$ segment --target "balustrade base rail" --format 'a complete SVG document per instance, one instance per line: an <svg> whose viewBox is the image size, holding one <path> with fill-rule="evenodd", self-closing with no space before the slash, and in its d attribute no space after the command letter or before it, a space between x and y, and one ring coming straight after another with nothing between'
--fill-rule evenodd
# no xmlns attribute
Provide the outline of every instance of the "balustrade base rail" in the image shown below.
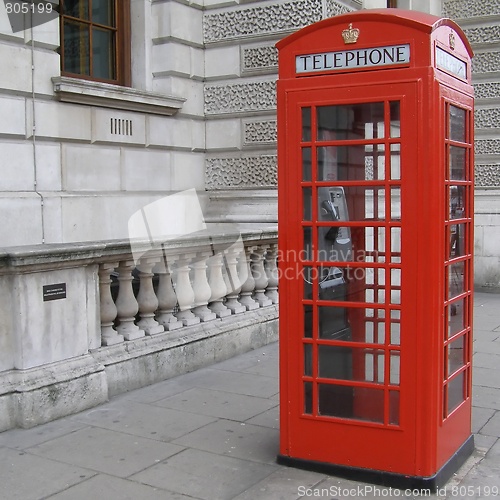
<svg viewBox="0 0 500 500"><path fill-rule="evenodd" d="M161 334L91 351L88 355L27 370L11 370L0 374L0 432L14 427L29 428L102 404L116 395L162 381L212 364L276 341L278 336L278 307L274 305L221 320L184 328L175 332Z"/></svg>

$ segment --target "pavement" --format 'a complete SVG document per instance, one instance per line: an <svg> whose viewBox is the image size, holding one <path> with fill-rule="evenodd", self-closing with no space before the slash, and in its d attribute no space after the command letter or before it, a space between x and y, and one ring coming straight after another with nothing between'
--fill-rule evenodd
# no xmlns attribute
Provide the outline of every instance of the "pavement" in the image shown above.
<svg viewBox="0 0 500 500"><path fill-rule="evenodd" d="M206 368L124 394L99 407L31 429L14 429L0 434L0 500L50 500L193 500L292 500L300 498L346 499L395 497L417 499L424 495L352 481L278 465L276 459L279 438L278 405L278 345L271 344ZM474 356L473 427L476 451L443 489L429 497L439 499L500 498L500 294L476 293L474 311L475 325Z"/></svg>

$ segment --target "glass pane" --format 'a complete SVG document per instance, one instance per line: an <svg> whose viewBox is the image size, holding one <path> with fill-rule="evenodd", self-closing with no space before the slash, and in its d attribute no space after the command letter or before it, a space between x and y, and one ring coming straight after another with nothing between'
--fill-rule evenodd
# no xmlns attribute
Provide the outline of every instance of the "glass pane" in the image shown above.
<svg viewBox="0 0 500 500"><path fill-rule="evenodd" d="M313 327L313 306L309 305L304 305L304 337L307 338L311 338L313 337L312 333Z"/></svg>
<svg viewBox="0 0 500 500"><path fill-rule="evenodd" d="M449 298L459 295L465 291L464 276L464 262L460 262L455 264L451 264L448 268L448 274Z"/></svg>
<svg viewBox="0 0 500 500"><path fill-rule="evenodd" d="M464 393L464 377L466 373L462 372L456 376L456 377L449 381L448 386L448 402L447 406L448 410L448 414L452 412L456 408L465 400Z"/></svg>
<svg viewBox="0 0 500 500"><path fill-rule="evenodd" d="M385 180L385 149L384 145L365 145L365 180Z"/></svg>
<svg viewBox="0 0 500 500"><path fill-rule="evenodd" d="M302 189L303 201L303 220L306 221L312 221L312 188L308 187Z"/></svg>
<svg viewBox="0 0 500 500"><path fill-rule="evenodd" d="M313 346L310 344L304 344L304 375L307 376L311 376L312 378L312 354Z"/></svg>
<svg viewBox="0 0 500 500"><path fill-rule="evenodd" d="M321 147L317 148L317 180L322 181L335 181L339 179L339 168L337 156L338 146L329 146L327 147ZM348 159L344 159L344 161L348 161ZM355 166L353 163L353 169Z"/></svg>
<svg viewBox="0 0 500 500"><path fill-rule="evenodd" d="M401 263L401 227L395 227L391 229L391 263Z"/></svg>
<svg viewBox="0 0 500 500"><path fill-rule="evenodd" d="M302 108L302 142L306 142L311 140L311 109L312 108L308 107L306 108Z"/></svg>
<svg viewBox="0 0 500 500"><path fill-rule="evenodd" d="M448 229L449 233L449 240L450 244L449 251L449 257L450 259L466 255L465 254L465 245L466 237L465 239L466 224L454 224L450 225Z"/></svg>
<svg viewBox="0 0 500 500"><path fill-rule="evenodd" d="M400 351L390 351L390 384L395 385L400 385Z"/></svg>
<svg viewBox="0 0 500 500"><path fill-rule="evenodd" d="M448 338L449 338L466 328L465 315L465 299L461 299L452 303L447 307L448 311Z"/></svg>
<svg viewBox="0 0 500 500"><path fill-rule="evenodd" d="M400 340L401 342L400 335L400 322L398 321L391 321L390 326L391 331L390 333L391 337L390 341L392 345L400 345Z"/></svg>
<svg viewBox="0 0 500 500"><path fill-rule="evenodd" d="M330 340L338 340L351 341L351 334L347 317L347 309L342 307L323 307L318 307L319 315L319 338Z"/></svg>
<svg viewBox="0 0 500 500"><path fill-rule="evenodd" d="M381 320L375 320L371 321L366 318L364 332L360 329L350 341L357 341L367 343L383 344L385 341L385 321Z"/></svg>
<svg viewBox="0 0 500 500"><path fill-rule="evenodd" d="M334 106L323 106L317 108L318 128L318 140L339 140L362 139L380 138L384 137L384 104L381 102L377 103L372 103Z"/></svg>
<svg viewBox="0 0 500 500"><path fill-rule="evenodd" d="M304 298L308 300L312 300L312 287L313 277L316 270L317 269L309 267L305 266L302 271L304 282Z"/></svg>
<svg viewBox="0 0 500 500"><path fill-rule="evenodd" d="M319 394L319 400L318 411L320 415L383 423L384 421L384 391L370 388L357 388L324 384L318 384Z"/></svg>
<svg viewBox="0 0 500 500"><path fill-rule="evenodd" d="M307 414L312 414L312 383L310 382L304 382L304 413Z"/></svg>
<svg viewBox="0 0 500 500"><path fill-rule="evenodd" d="M401 220L401 190L398 186L398 188L391 188L391 220Z"/></svg>
<svg viewBox="0 0 500 500"><path fill-rule="evenodd" d="M363 382L384 383L384 366L385 354L382 349L366 348L354 348L337 346L321 345L318 348L319 376L323 378L328 378L342 380L350 380Z"/></svg>
<svg viewBox="0 0 500 500"><path fill-rule="evenodd" d="M465 204L465 186L449 186L449 216L450 220L466 217Z"/></svg>
<svg viewBox="0 0 500 500"><path fill-rule="evenodd" d="M64 15L87 20L89 19L88 13L89 7L89 0L64 0L63 5L63 9Z"/></svg>
<svg viewBox="0 0 500 500"><path fill-rule="evenodd" d="M359 302L376 303L384 303L385 299L385 270L372 268L352 267L341 268L335 267L325 267L320 271L321 279L319 284L318 295L318 300Z"/></svg>
<svg viewBox="0 0 500 500"><path fill-rule="evenodd" d="M88 27L84 24L76 22L72 22L64 21L64 71L77 74L86 75L90 75L90 57L89 32Z"/></svg>
<svg viewBox="0 0 500 500"><path fill-rule="evenodd" d="M319 181L356 180L385 180L385 152L384 145L361 145L359 146L327 146L318 148L318 166L317 177Z"/></svg>
<svg viewBox="0 0 500 500"><path fill-rule="evenodd" d="M310 227L304 227L303 229L304 241L304 247L303 256L302 256L304 260L308 261L312 260L312 228Z"/></svg>
<svg viewBox="0 0 500 500"><path fill-rule="evenodd" d="M322 187L318 188L318 202L322 208L322 214L321 221L338 221L348 220L352 221L385 220L385 191L383 187L365 186L346 186L342 188L328 188ZM323 204L326 201L330 201L338 208L333 211ZM349 199L349 205L345 202Z"/></svg>
<svg viewBox="0 0 500 500"><path fill-rule="evenodd" d="M460 368L465 365L464 364L465 335L463 335L452 342L448 347L448 376L450 376Z"/></svg>
<svg viewBox="0 0 500 500"><path fill-rule="evenodd" d="M401 146L400 144L393 144L390 146L391 156L391 180L400 180L401 178L400 152Z"/></svg>
<svg viewBox="0 0 500 500"><path fill-rule="evenodd" d="M391 138L396 138L400 137L400 101L394 101L390 103L390 108L391 134Z"/></svg>
<svg viewBox="0 0 500 500"><path fill-rule="evenodd" d="M393 268L395 269L391 269L391 288L397 288L401 287L401 269Z"/></svg>
<svg viewBox="0 0 500 500"><path fill-rule="evenodd" d="M466 111L462 109L458 108L454 106L449 106L450 132L450 139L456 141L465 142L466 126Z"/></svg>
<svg viewBox="0 0 500 500"><path fill-rule="evenodd" d="M114 15L114 9L113 5L115 0L92 0L92 22L100 24L107 26L115 26Z"/></svg>
<svg viewBox="0 0 500 500"><path fill-rule="evenodd" d="M116 78L114 69L115 65L115 61L114 32L93 28L93 43L92 47L93 61L93 76L97 78L108 79L112 79Z"/></svg>
<svg viewBox="0 0 500 500"><path fill-rule="evenodd" d="M450 146L449 151L449 179L454 180L466 180L466 149L460 147L454 146Z"/></svg>
<svg viewBox="0 0 500 500"><path fill-rule="evenodd" d="M364 236L365 240L365 257L363 260L366 262L385 262L385 227L366 227Z"/></svg>
<svg viewBox="0 0 500 500"><path fill-rule="evenodd" d="M311 161L312 163L311 154L311 148L303 148L302 151L302 168L303 176L302 174L303 181L311 181L312 179L312 174Z"/></svg>
<svg viewBox="0 0 500 500"><path fill-rule="evenodd" d="M389 391L389 399L390 409L389 420L389 424L395 425L399 425L400 422L399 418L400 410L400 395L399 391Z"/></svg>

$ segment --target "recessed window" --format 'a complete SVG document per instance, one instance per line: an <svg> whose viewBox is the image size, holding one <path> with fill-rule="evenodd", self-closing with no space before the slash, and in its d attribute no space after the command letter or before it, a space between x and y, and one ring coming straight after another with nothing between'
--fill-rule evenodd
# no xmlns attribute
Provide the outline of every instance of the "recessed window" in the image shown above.
<svg viewBox="0 0 500 500"><path fill-rule="evenodd" d="M61 70L63 75L123 85L130 85L130 5L129 0L62 0L60 8L61 42Z"/></svg>

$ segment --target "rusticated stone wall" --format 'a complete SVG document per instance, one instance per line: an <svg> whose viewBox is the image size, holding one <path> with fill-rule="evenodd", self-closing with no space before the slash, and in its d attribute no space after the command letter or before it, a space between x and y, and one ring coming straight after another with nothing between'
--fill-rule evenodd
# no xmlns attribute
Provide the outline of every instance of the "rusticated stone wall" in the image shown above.
<svg viewBox="0 0 500 500"><path fill-rule="evenodd" d="M283 37L307 25L331 16L348 12L361 7L361 1L311 0L292 0L271 3L255 1L237 5L206 7L203 22L203 35L208 69L204 93L205 116L208 122L207 133L206 187L209 192L238 189L257 190L275 190L277 185L276 168L276 84L278 64L276 42ZM228 60L232 66L228 70Z"/></svg>

